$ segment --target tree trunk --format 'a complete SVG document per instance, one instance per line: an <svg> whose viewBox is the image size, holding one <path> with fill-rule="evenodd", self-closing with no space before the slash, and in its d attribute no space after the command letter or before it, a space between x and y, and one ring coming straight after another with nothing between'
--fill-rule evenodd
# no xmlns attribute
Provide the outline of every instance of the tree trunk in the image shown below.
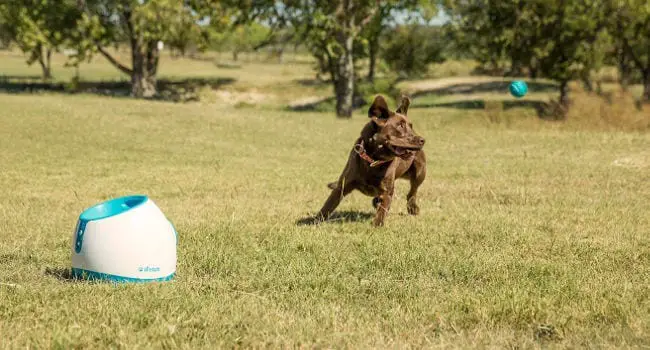
<svg viewBox="0 0 650 350"><path fill-rule="evenodd" d="M108 52L97 42L95 44L97 49L111 64L124 73L131 77L131 96L139 98L149 98L157 95L157 71L159 60L158 40L151 40L145 41L141 33L137 32L131 22L131 12L127 9L122 14L127 26L131 48L131 57L132 67L130 68L121 63Z"/></svg>
<svg viewBox="0 0 650 350"><path fill-rule="evenodd" d="M594 91L593 83L589 76L584 76L582 79L583 84L585 91L589 92L590 93Z"/></svg>
<svg viewBox="0 0 650 350"><path fill-rule="evenodd" d="M368 82L374 82L376 66L377 55L379 46L379 35L375 35L369 43L369 68L367 78Z"/></svg>
<svg viewBox="0 0 650 350"><path fill-rule="evenodd" d="M643 73L643 95L641 98L641 102L645 103L649 103L650 101L650 69L646 69Z"/></svg>
<svg viewBox="0 0 650 350"><path fill-rule="evenodd" d="M539 65L538 58L537 60L534 56L529 58L529 60L527 64L529 71L529 77L532 79L537 79L539 74Z"/></svg>
<svg viewBox="0 0 650 350"><path fill-rule="evenodd" d="M619 83L623 91L628 91L629 81L630 71L631 71L629 62L628 61L627 56L623 50L621 50L618 56L619 76Z"/></svg>
<svg viewBox="0 0 650 350"><path fill-rule="evenodd" d="M239 53L237 50L233 50L232 55L233 57L233 61L236 62L238 61L238 57Z"/></svg>
<svg viewBox="0 0 650 350"><path fill-rule="evenodd" d="M51 79L52 78L51 69L51 58L52 50L48 48L43 52L45 50L40 49L40 55L38 59L38 61L42 69L42 75L43 80L47 81Z"/></svg>
<svg viewBox="0 0 650 350"><path fill-rule="evenodd" d="M346 118L351 118L353 107L354 83L353 45L354 39L349 33L341 32L339 35L339 42L342 47L342 51L337 60L337 78L335 81L336 109L337 117Z"/></svg>
<svg viewBox="0 0 650 350"><path fill-rule="evenodd" d="M149 98L157 95L157 76L158 56L159 54L155 39L143 45L139 40L132 40L132 61L131 84L132 82L131 92L132 96L139 98Z"/></svg>
<svg viewBox="0 0 650 350"><path fill-rule="evenodd" d="M282 64L284 61L284 54L285 48L286 47L282 46L276 51L277 56L277 60L279 64Z"/></svg>
<svg viewBox="0 0 650 350"><path fill-rule="evenodd" d="M523 71L523 68L521 63L519 59L513 55L510 59L511 61L510 66L510 70L509 75L512 76L521 76Z"/></svg>
<svg viewBox="0 0 650 350"><path fill-rule="evenodd" d="M569 97L568 99L569 92L568 81L565 80L560 82L560 97L559 101L560 105L566 109L569 105Z"/></svg>

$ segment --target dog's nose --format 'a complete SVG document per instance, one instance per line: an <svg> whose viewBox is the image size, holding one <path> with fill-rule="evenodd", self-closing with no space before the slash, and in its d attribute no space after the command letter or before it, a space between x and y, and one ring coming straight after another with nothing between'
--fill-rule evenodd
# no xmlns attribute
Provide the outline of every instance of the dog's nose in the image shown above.
<svg viewBox="0 0 650 350"><path fill-rule="evenodd" d="M418 137L417 141L420 146L423 146L425 143L425 139L421 137Z"/></svg>

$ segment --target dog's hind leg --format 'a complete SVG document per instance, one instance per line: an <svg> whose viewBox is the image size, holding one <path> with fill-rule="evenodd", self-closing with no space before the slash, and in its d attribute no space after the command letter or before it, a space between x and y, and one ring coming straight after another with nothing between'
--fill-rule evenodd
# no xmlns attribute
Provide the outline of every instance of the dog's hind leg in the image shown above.
<svg viewBox="0 0 650 350"><path fill-rule="evenodd" d="M325 203L321 209L318 214L318 219L325 220L329 218L332 213L340 203L343 197L347 195L355 189L353 183L347 183L344 181L339 181L333 189Z"/></svg>

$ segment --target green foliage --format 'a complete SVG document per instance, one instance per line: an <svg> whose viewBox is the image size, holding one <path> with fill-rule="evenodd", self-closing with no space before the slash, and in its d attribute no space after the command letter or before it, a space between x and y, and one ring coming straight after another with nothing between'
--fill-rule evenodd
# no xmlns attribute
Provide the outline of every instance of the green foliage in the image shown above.
<svg viewBox="0 0 650 350"><path fill-rule="evenodd" d="M139 97L150 97L157 94L156 81L159 57L158 41L167 42L183 52L191 39L195 45L203 46L202 40L209 37L202 32L207 28L221 27L228 22L230 13L224 7L228 3L208 1L192 1L185 3L174 0L152 0L144 2L139 0L87 0L82 4L86 15L86 36L93 45L85 46L98 51L121 71L131 76L133 95ZM132 58L130 67L120 62L108 53L103 47L127 41L130 45ZM201 24L207 18L207 24Z"/></svg>
<svg viewBox="0 0 650 350"><path fill-rule="evenodd" d="M331 78L337 98L337 115L349 117L351 113L354 82L360 75L354 70L355 62L367 52L370 57L370 72L369 77L372 81L378 47L378 39L386 25L392 21L395 11L408 9L410 5L419 9L420 1L405 1L397 0L375 1L367 0L359 1L339 0L335 1L317 0L287 0L282 2L282 11L288 22L299 34L306 46L313 54L316 59L318 73L327 73ZM421 17L431 16L429 5L426 12L422 5Z"/></svg>
<svg viewBox="0 0 650 350"><path fill-rule="evenodd" d="M235 53L252 51L268 37L270 29L262 24L255 22L237 25L234 29L226 31L212 31L210 44L211 48L220 52L229 51Z"/></svg>
<svg viewBox="0 0 650 350"><path fill-rule="evenodd" d="M205 44L200 42L205 37L201 31L211 27L222 27L227 21L228 12L224 10L221 16L211 17L208 24L201 25L201 21L207 13L212 13L215 9L211 7L212 11L205 8L192 8L178 1L172 0L152 0L144 2L137 0L85 0L86 12L90 18L89 22L95 22L99 27L92 27L93 31L88 32L96 41L105 46L115 43L128 42L133 39L145 42L162 41L181 48L190 42L199 46ZM220 3L209 2L211 6L221 9ZM200 2L200 6L209 6Z"/></svg>
<svg viewBox="0 0 650 350"><path fill-rule="evenodd" d="M65 46L70 46L79 32L78 27L81 18L81 14L76 7L74 1L66 0L51 1L45 0L14 0L0 4L0 31L4 40L14 42L27 56L27 63L30 65L38 61L43 70L43 78L51 78L50 57L52 53L58 51Z"/></svg>
<svg viewBox="0 0 650 350"><path fill-rule="evenodd" d="M396 98L398 97L399 91L396 86L396 79L384 78L382 79L376 79L371 82L365 81L360 81L357 85L357 94L367 103L371 103L376 95L380 94L384 96L388 104L392 106L397 106L397 102Z"/></svg>
<svg viewBox="0 0 650 350"><path fill-rule="evenodd" d="M600 67L604 58L602 52L608 44L608 36L601 31L605 26L605 0L590 0L568 1L561 0L499 1L475 0L477 1L447 1L446 6L452 15L451 29L457 39L481 62L497 72L502 70L503 61L509 59L512 73L519 74L522 67L528 67L534 77L539 70L544 76L562 82L560 101L564 105L568 104L566 82L578 78L587 79L591 71Z"/></svg>
<svg viewBox="0 0 650 350"><path fill-rule="evenodd" d="M432 63L440 63L444 61L444 56L445 44L442 40L441 32L439 28L421 25L409 25L398 27L394 30L388 33L386 42L382 51L383 57L393 71L397 72L401 77L414 77L426 73L428 69L428 65Z"/></svg>
<svg viewBox="0 0 650 350"><path fill-rule="evenodd" d="M446 12L452 16L452 21L448 24L448 28L459 50L469 52L471 56L480 62L482 66L495 71L500 68L502 63L511 47L516 16L514 14L517 1L499 1L477 0L474 1L448 1L444 3Z"/></svg>
<svg viewBox="0 0 650 350"><path fill-rule="evenodd" d="M650 102L650 3L643 0L608 0L609 12L614 15L609 17L608 28L612 35L619 50L623 60L628 60L641 74L644 86L644 92L643 99Z"/></svg>
<svg viewBox="0 0 650 350"><path fill-rule="evenodd" d="M596 67L595 54L601 30L604 26L603 0L567 1L557 0L555 1L543 1L545 11L537 15L544 15L542 30L548 37L559 39L547 41L538 47L540 55L540 68L547 77L560 81L568 81L579 77L584 70Z"/></svg>

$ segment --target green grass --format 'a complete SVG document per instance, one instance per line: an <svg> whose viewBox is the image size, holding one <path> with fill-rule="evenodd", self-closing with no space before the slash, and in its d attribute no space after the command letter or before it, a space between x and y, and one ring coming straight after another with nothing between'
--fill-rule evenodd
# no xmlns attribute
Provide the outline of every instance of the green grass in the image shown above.
<svg viewBox="0 0 650 350"><path fill-rule="evenodd" d="M228 93L217 98L226 103L235 104L241 100L250 100L257 104L271 105L286 104L294 100L310 96L326 96L332 93L332 88L328 84L305 86L299 81L307 81L316 77L311 62L296 58L287 64L267 63L253 60L237 62L229 62L227 55L206 55L200 60L188 58L173 58L164 52L161 56L159 79L178 81L196 79L208 81L222 79L229 82L222 86L220 90ZM0 91L4 82L15 83L40 82L41 68L37 63L27 66L23 55L18 51L0 51ZM89 62L81 65L79 69L80 81L85 82L97 83L118 82L128 82L130 78L113 67L102 57L98 55ZM55 83L68 83L75 75L75 68L65 67L66 57L62 54L54 54L52 59L53 79ZM128 66L129 62L128 52L122 50L114 56Z"/></svg>
<svg viewBox="0 0 650 350"><path fill-rule="evenodd" d="M358 193L348 196L338 209L350 219L302 227L295 223L318 210L328 195L326 184L339 176L352 143L367 119L360 110L351 120L338 120L330 113L296 113L274 108L238 108L221 102L178 104L83 95L41 94L0 94L0 344L4 348L196 348L237 347L400 348L637 348L650 346L650 190L648 183L650 136L647 132L585 131L559 123L541 122L528 107L505 110L509 123L491 123L483 110L444 108L411 108L410 115L417 131L427 139L428 175L419 193L421 216L406 215L407 182L399 182L395 200L384 229L371 228L371 199ZM174 223L179 233L177 277L169 284L121 285L70 281L60 277L70 267L72 236L79 212L98 201L133 193L147 193ZM247 81L250 71L234 70L237 81ZM303 73L294 72L280 79L290 81Z"/></svg>

